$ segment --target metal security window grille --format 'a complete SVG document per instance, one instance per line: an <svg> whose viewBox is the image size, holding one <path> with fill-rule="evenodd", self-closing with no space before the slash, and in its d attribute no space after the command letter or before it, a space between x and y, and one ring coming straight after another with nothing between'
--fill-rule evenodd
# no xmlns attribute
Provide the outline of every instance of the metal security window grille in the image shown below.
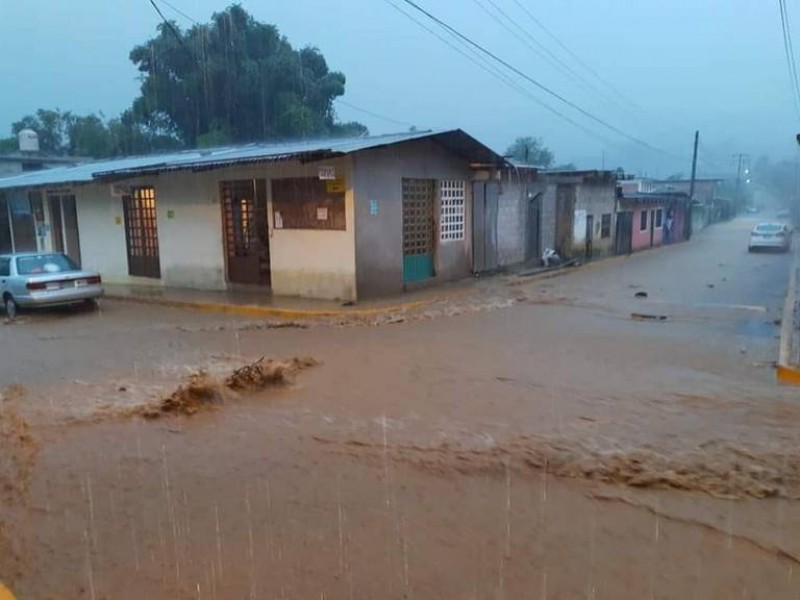
<svg viewBox="0 0 800 600"><path fill-rule="evenodd" d="M443 180L440 185L441 204L440 225L440 232L441 241L454 241L463 240L465 235L465 193L466 185L464 181L450 180Z"/></svg>
<svg viewBox="0 0 800 600"><path fill-rule="evenodd" d="M430 180L412 179L403 179L403 233L404 255L430 254L433 250L433 237L431 231L433 201L433 188L434 182Z"/></svg>
<svg viewBox="0 0 800 600"><path fill-rule="evenodd" d="M160 263L157 224L156 197L154 187L141 187L134 189L131 195L123 197L123 202L126 231L126 240L129 270L129 275L156 278L160 278Z"/></svg>
<svg viewBox="0 0 800 600"><path fill-rule="evenodd" d="M129 252L132 257L153 257L158 255L157 219L156 215L155 192L153 188L137 188L129 201Z"/></svg>

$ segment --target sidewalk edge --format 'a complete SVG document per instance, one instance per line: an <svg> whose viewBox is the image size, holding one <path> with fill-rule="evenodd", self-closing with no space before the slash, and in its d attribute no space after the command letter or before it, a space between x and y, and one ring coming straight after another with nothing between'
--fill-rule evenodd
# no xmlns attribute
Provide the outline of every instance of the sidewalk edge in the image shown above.
<svg viewBox="0 0 800 600"><path fill-rule="evenodd" d="M795 248L789 279L789 283L783 309L781 324L779 348L779 355L776 370L777 380L781 383L792 385L800 385L800 366L792 364L791 355L795 333L795 317L797 297L798 248Z"/></svg>
<svg viewBox="0 0 800 600"><path fill-rule="evenodd" d="M296 320L341 317L354 317L373 316L379 314L388 314L412 310L433 303L435 299L417 301L381 307L358 309L326 310L309 310L249 305L239 305L223 303L155 298L107 293L103 298L118 301L189 309L204 312L210 312L249 317L271 317Z"/></svg>

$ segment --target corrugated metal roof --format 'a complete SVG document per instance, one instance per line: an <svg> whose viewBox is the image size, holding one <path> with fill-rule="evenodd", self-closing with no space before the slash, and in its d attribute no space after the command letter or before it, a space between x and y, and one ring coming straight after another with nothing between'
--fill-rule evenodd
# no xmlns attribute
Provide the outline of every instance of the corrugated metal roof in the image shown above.
<svg viewBox="0 0 800 600"><path fill-rule="evenodd" d="M85 183L100 179L133 177L138 175L179 170L201 170L219 168L231 165L258 162L268 162L306 157L310 160L320 160L326 157L342 155L419 139L432 138L472 161L500 163L505 159L459 129L448 130L433 130L351 138L298 141L282 143L258 143L209 149L187 150L178 152L91 162L71 167L57 168L0 179L0 189L21 188Z"/></svg>

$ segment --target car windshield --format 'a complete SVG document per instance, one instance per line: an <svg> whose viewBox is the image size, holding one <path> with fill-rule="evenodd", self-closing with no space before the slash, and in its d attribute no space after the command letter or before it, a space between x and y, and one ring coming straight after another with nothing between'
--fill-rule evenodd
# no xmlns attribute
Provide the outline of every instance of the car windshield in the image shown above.
<svg viewBox="0 0 800 600"><path fill-rule="evenodd" d="M17 258L17 270L20 275L40 275L55 274L78 270L78 268L70 258L62 254L42 254L38 255L25 256Z"/></svg>
<svg viewBox="0 0 800 600"><path fill-rule="evenodd" d="M783 226L778 224L762 224L755 227L754 230L755 233L775 233L781 231L783 228Z"/></svg>

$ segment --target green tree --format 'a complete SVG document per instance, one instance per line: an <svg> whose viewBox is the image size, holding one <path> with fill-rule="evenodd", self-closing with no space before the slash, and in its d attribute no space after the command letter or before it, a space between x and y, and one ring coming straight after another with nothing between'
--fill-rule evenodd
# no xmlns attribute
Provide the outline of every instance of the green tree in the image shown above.
<svg viewBox="0 0 800 600"><path fill-rule="evenodd" d="M11 136L6 138L0 138L0 154L12 153L18 150L18 140L16 136Z"/></svg>
<svg viewBox="0 0 800 600"><path fill-rule="evenodd" d="M214 15L209 23L196 25L183 32L176 23L160 25L156 36L133 49L129 56L141 74L140 96L135 100L131 110L138 122L159 121L167 127L159 135L175 135L187 145L207 144L219 140L238 142L275 138L337 135L365 129L357 124L336 124L333 100L344 94L345 78L342 73L330 70L324 57L318 49L309 46L296 51L274 25L258 22L237 3Z"/></svg>
<svg viewBox="0 0 800 600"><path fill-rule="evenodd" d="M550 168L554 162L554 154L544 146L542 140L531 136L519 137L509 147L506 152L506 156L523 164Z"/></svg>

